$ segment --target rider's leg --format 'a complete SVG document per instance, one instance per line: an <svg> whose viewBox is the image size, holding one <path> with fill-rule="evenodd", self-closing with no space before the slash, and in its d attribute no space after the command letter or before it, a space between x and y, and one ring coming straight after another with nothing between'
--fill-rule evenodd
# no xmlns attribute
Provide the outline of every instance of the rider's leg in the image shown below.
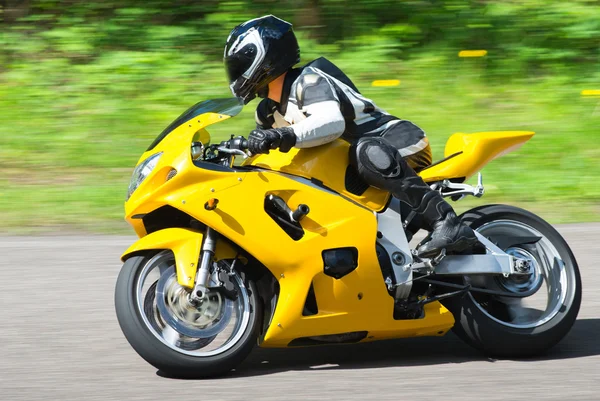
<svg viewBox="0 0 600 401"><path fill-rule="evenodd" d="M476 243L476 238L471 229L464 225L457 217L452 208L443 198L439 192L431 189L414 171L400 153L387 139L379 137L366 137L360 139L352 145L350 153L350 162L357 170L362 179L372 186L389 191L398 199L410 205L414 212L421 216L425 224L424 228L432 232L430 240L418 249L419 256L424 257L436 256L444 248L448 251L458 251L466 249Z"/></svg>

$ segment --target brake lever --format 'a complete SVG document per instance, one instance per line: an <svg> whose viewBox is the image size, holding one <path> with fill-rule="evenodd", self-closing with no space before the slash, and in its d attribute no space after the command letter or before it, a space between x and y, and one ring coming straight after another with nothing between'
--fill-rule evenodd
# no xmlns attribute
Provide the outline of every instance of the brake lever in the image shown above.
<svg viewBox="0 0 600 401"><path fill-rule="evenodd" d="M218 147L217 150L224 153L238 155L242 156L245 159L251 156L247 153L239 149L231 149L224 147Z"/></svg>

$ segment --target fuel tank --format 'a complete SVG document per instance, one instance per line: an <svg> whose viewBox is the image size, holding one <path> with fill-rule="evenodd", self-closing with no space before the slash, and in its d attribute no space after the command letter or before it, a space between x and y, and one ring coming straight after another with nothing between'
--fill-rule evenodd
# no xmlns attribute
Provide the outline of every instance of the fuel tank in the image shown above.
<svg viewBox="0 0 600 401"><path fill-rule="evenodd" d="M369 186L360 179L354 169L349 166L349 144L345 141L338 139L328 144L312 148L303 149L293 148L287 153L272 151L268 154L257 155L246 160L244 164L281 172L309 179L314 183L328 188L371 210L378 212L384 209L388 202L390 197L388 192Z"/></svg>

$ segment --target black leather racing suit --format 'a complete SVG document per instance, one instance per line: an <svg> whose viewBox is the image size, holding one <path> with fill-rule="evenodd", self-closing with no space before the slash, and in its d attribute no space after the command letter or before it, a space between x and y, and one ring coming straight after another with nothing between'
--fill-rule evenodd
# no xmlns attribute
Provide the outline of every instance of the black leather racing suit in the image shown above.
<svg viewBox="0 0 600 401"><path fill-rule="evenodd" d="M431 151L427 137L421 129L409 121L397 118L376 106L373 101L362 96L350 79L334 65L324 58L320 58L303 67L290 70L286 76L283 89L281 102L277 103L269 99L262 100L256 110L257 129L278 128L291 125L297 138L295 146L300 148L317 146L334 140L339 137L352 143L363 137L383 137L399 151L413 169L419 170L431 164Z"/></svg>
<svg viewBox="0 0 600 401"><path fill-rule="evenodd" d="M300 68L290 70L285 77L281 101L277 103L269 99L262 100L256 110L257 129L290 127L296 136L295 147L304 148L322 145L341 137L351 143L349 159L359 176L368 184L388 191L411 207L420 219L420 224L430 231L435 222L444 218L452 209L437 191L433 191L416 173L431 164L431 149L425 133L413 123L398 118L377 107L373 101L362 96L350 79L334 65L324 58L320 58Z"/></svg>

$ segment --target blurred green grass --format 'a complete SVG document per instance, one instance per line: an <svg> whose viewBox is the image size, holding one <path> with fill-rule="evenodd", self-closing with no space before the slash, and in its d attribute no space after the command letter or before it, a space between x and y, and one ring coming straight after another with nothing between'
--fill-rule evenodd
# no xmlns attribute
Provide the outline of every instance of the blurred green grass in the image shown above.
<svg viewBox="0 0 600 401"><path fill-rule="evenodd" d="M171 49L156 52L108 51L91 63L73 63L60 58L15 61L0 74L0 215L4 231L24 233L81 230L101 232L129 232L123 221L123 203L129 178L136 161L152 139L167 125L193 103L210 98L230 96L222 65L218 62L183 50ZM537 134L519 150L492 162L483 171L486 194L483 199L462 201L456 205L459 211L480 203L505 203L523 206L554 222L600 221L600 188L597 184L600 173L600 98L581 98L580 91L592 88L596 78L581 79L562 75L511 79L504 82L486 78L486 59L459 59L452 51L428 50L409 60L390 59L376 47L341 51L303 38L303 63L324 54L348 73L366 96L391 113L414 122L426 131L432 144L435 159L442 158L445 141L452 133L504 130L532 130ZM246 135L254 127L254 101L239 116L209 129L215 140L234 134ZM370 86L373 79L401 79L401 86L385 88Z"/></svg>

